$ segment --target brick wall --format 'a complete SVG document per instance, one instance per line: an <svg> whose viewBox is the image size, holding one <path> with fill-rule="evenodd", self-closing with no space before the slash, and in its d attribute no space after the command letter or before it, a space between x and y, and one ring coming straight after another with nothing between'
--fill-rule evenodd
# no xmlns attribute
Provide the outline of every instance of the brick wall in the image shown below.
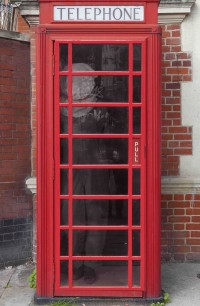
<svg viewBox="0 0 200 306"><path fill-rule="evenodd" d="M162 54L162 176L179 176L180 172L180 155L192 155L192 127L182 125L181 104L181 83L191 81L192 79L192 60L190 52L183 52L181 48L181 36L180 25L167 25L163 27ZM174 260L181 261L200 260L200 194L188 194L183 191L182 194L162 194L162 239L161 243L162 247L162 256L163 260Z"/></svg>
<svg viewBox="0 0 200 306"><path fill-rule="evenodd" d="M0 107L0 250L0 266L17 262L31 256L32 241L30 235L30 226L21 230L15 225L32 223L32 196L25 186L25 179L31 175L31 142L30 119L30 48L29 43L12 39L0 38L0 98L1 102ZM24 233L19 235L19 231ZM26 248L26 254L23 253Z"/></svg>
<svg viewBox="0 0 200 306"><path fill-rule="evenodd" d="M162 198L162 256L163 260L194 261L200 259L200 194L175 194L173 195L163 195Z"/></svg>
<svg viewBox="0 0 200 306"><path fill-rule="evenodd" d="M28 24L24 18L20 15L18 15L17 26L17 31L23 33L30 33L30 29Z"/></svg>
<svg viewBox="0 0 200 306"><path fill-rule="evenodd" d="M192 76L191 63L191 54L181 51L181 38L180 25L169 25L163 26L162 53L162 104L161 108L162 114L162 176L176 176L180 174L179 167L181 155L192 155L192 127L182 125L181 114L181 82L191 81Z"/></svg>

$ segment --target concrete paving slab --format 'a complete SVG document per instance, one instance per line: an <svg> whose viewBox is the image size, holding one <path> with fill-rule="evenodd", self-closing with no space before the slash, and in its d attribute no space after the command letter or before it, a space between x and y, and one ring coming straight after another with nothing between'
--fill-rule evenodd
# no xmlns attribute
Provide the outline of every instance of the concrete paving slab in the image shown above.
<svg viewBox="0 0 200 306"><path fill-rule="evenodd" d="M11 277L15 270L15 268L9 267L8 267L5 269L0 271L0 297L1 297L5 289L11 278Z"/></svg>
<svg viewBox="0 0 200 306"><path fill-rule="evenodd" d="M3 285L2 292L0 300L0 306L29 306L33 298L35 291L34 289L29 288L28 283L28 277L32 271L34 267L35 266L31 263L27 263L29 264L22 265L15 268L8 269L2 270L0 272L0 280L4 280L4 284L7 286Z"/></svg>
<svg viewBox="0 0 200 306"><path fill-rule="evenodd" d="M162 265L162 287L165 291L169 293L171 298L171 302L169 306L200 306L200 280L197 275L200 273L200 263L167 263Z"/></svg>
<svg viewBox="0 0 200 306"><path fill-rule="evenodd" d="M169 306L200 306L200 280L199 276L200 270L200 263L167 263L162 265L162 288L167 292L169 292L171 299ZM31 264L3 270L0 271L0 280L1 288L3 293L0 296L0 306L27 306L34 305L33 300L35 290L28 287L28 283L27 278L34 266ZM80 299L74 298L74 306L145 306L150 305L150 303L140 302L132 302L129 300L111 299L106 301L100 300L94 300ZM47 305L47 303L40 303L40 305Z"/></svg>
<svg viewBox="0 0 200 306"><path fill-rule="evenodd" d="M34 289L33 289L26 287L10 287L12 288L7 288L4 292L0 300L0 306L29 306L31 302L34 295Z"/></svg>

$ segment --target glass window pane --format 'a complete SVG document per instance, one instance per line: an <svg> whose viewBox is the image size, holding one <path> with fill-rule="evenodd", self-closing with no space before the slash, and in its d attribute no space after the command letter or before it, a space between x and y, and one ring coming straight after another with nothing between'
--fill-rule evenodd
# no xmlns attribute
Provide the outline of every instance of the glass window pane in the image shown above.
<svg viewBox="0 0 200 306"><path fill-rule="evenodd" d="M132 225L136 225L134 226L140 225L140 200L138 199L134 200L132 202L132 209L133 213L132 220Z"/></svg>
<svg viewBox="0 0 200 306"><path fill-rule="evenodd" d="M66 107L61 107L60 110L60 134L64 134L68 133L68 108Z"/></svg>
<svg viewBox="0 0 200 306"><path fill-rule="evenodd" d="M63 195L67 195L68 193L68 170L66 169L60 169L60 194Z"/></svg>
<svg viewBox="0 0 200 306"><path fill-rule="evenodd" d="M60 225L68 225L68 201L64 199L63 198L60 202Z"/></svg>
<svg viewBox="0 0 200 306"><path fill-rule="evenodd" d="M134 76L133 79L133 102L137 102L135 103L139 102L137 103L141 102L141 76Z"/></svg>
<svg viewBox="0 0 200 306"><path fill-rule="evenodd" d="M126 261L110 261L106 260L102 261L95 261L89 260L91 261L73 261L73 286L102 286L104 287L109 286L128 286L128 265Z"/></svg>
<svg viewBox="0 0 200 306"><path fill-rule="evenodd" d="M140 256L140 230L135 230L131 233L133 233L132 239L133 237L132 246L132 255L135 256Z"/></svg>
<svg viewBox="0 0 200 306"><path fill-rule="evenodd" d="M139 195L140 193L140 169L133 169L132 174L133 172L133 195Z"/></svg>
<svg viewBox="0 0 200 306"><path fill-rule="evenodd" d="M68 45L66 44L60 44L60 71L67 71L68 59Z"/></svg>
<svg viewBox="0 0 200 306"><path fill-rule="evenodd" d="M128 209L127 200L101 200L97 199L93 200L85 200L73 200L73 225L128 225Z"/></svg>
<svg viewBox="0 0 200 306"><path fill-rule="evenodd" d="M126 256L128 253L128 231L112 230L74 230L73 233L73 255L76 256Z"/></svg>
<svg viewBox="0 0 200 306"><path fill-rule="evenodd" d="M73 191L74 195L105 195L116 194L127 195L128 189L128 173L127 169L112 169L114 170L106 169L73 169Z"/></svg>
<svg viewBox="0 0 200 306"><path fill-rule="evenodd" d="M103 107L73 107L73 133L78 134L98 134L96 133L104 134L102 133L111 134L128 134L128 109L123 107L107 107L109 108ZM67 120L66 116L63 120ZM67 121L65 121L65 125L67 125Z"/></svg>
<svg viewBox="0 0 200 306"><path fill-rule="evenodd" d="M141 71L141 44L134 44L133 47L133 70L136 71Z"/></svg>
<svg viewBox="0 0 200 306"><path fill-rule="evenodd" d="M141 108L139 107L134 107L133 110L133 134L140 134L141 132Z"/></svg>
<svg viewBox="0 0 200 306"><path fill-rule="evenodd" d="M68 139L64 138L61 138L60 141L60 164L67 164L68 162Z"/></svg>
<svg viewBox="0 0 200 306"><path fill-rule="evenodd" d="M60 286L68 286L68 261L60 261Z"/></svg>
<svg viewBox="0 0 200 306"><path fill-rule="evenodd" d="M128 164L128 139L122 139L88 138L84 138L78 139L73 139L73 163L76 164Z"/></svg>
<svg viewBox="0 0 200 306"><path fill-rule="evenodd" d="M91 67L94 71L128 71L128 45L124 44L77 44L73 44L72 55L73 53L72 59L73 63L79 64L79 71L87 71L87 66Z"/></svg>
<svg viewBox="0 0 200 306"><path fill-rule="evenodd" d="M60 233L60 255L63 256L68 256L68 231L66 230L61 230Z"/></svg>
<svg viewBox="0 0 200 306"><path fill-rule="evenodd" d="M132 283L133 287L137 287L135 286L139 287L140 285L140 269L141 269L140 265L140 261L133 261L132 268Z"/></svg>
<svg viewBox="0 0 200 306"><path fill-rule="evenodd" d="M66 76L60 76L59 81L60 79L60 103L67 103L68 101L68 77Z"/></svg>
<svg viewBox="0 0 200 306"><path fill-rule="evenodd" d="M128 102L128 76L74 76L72 81L72 95L73 101L78 102ZM61 91L64 97L67 95L67 82L62 80L62 84Z"/></svg>

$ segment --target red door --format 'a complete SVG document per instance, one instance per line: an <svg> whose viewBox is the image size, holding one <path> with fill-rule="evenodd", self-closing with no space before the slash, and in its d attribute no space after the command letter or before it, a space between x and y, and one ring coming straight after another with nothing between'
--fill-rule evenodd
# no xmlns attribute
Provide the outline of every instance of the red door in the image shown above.
<svg viewBox="0 0 200 306"><path fill-rule="evenodd" d="M81 40L59 41L55 42L54 113L54 148L55 170L54 232L55 284L54 296L113 296L142 297L145 289L146 270L145 263L145 219L146 211L145 188L146 166L145 159L146 133L145 129L146 113L145 77L146 73L146 40L112 40Z"/></svg>

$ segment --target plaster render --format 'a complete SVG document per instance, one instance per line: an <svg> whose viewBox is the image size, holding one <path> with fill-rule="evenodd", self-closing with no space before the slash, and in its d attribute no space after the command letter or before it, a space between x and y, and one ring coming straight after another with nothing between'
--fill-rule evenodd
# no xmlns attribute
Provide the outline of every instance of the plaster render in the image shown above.
<svg viewBox="0 0 200 306"><path fill-rule="evenodd" d="M184 21L181 28L182 32L182 46L183 50L191 52L192 56L192 60L193 66L192 70L193 80L192 82L188 82L182 83L182 119L183 125L188 125L193 127L193 154L188 156L181 156L180 163L180 173L181 177L200 177L200 143L199 139L200 121L200 61L200 52L199 54L200 46L199 32L200 26L200 0L197 0L193 7L192 12Z"/></svg>

